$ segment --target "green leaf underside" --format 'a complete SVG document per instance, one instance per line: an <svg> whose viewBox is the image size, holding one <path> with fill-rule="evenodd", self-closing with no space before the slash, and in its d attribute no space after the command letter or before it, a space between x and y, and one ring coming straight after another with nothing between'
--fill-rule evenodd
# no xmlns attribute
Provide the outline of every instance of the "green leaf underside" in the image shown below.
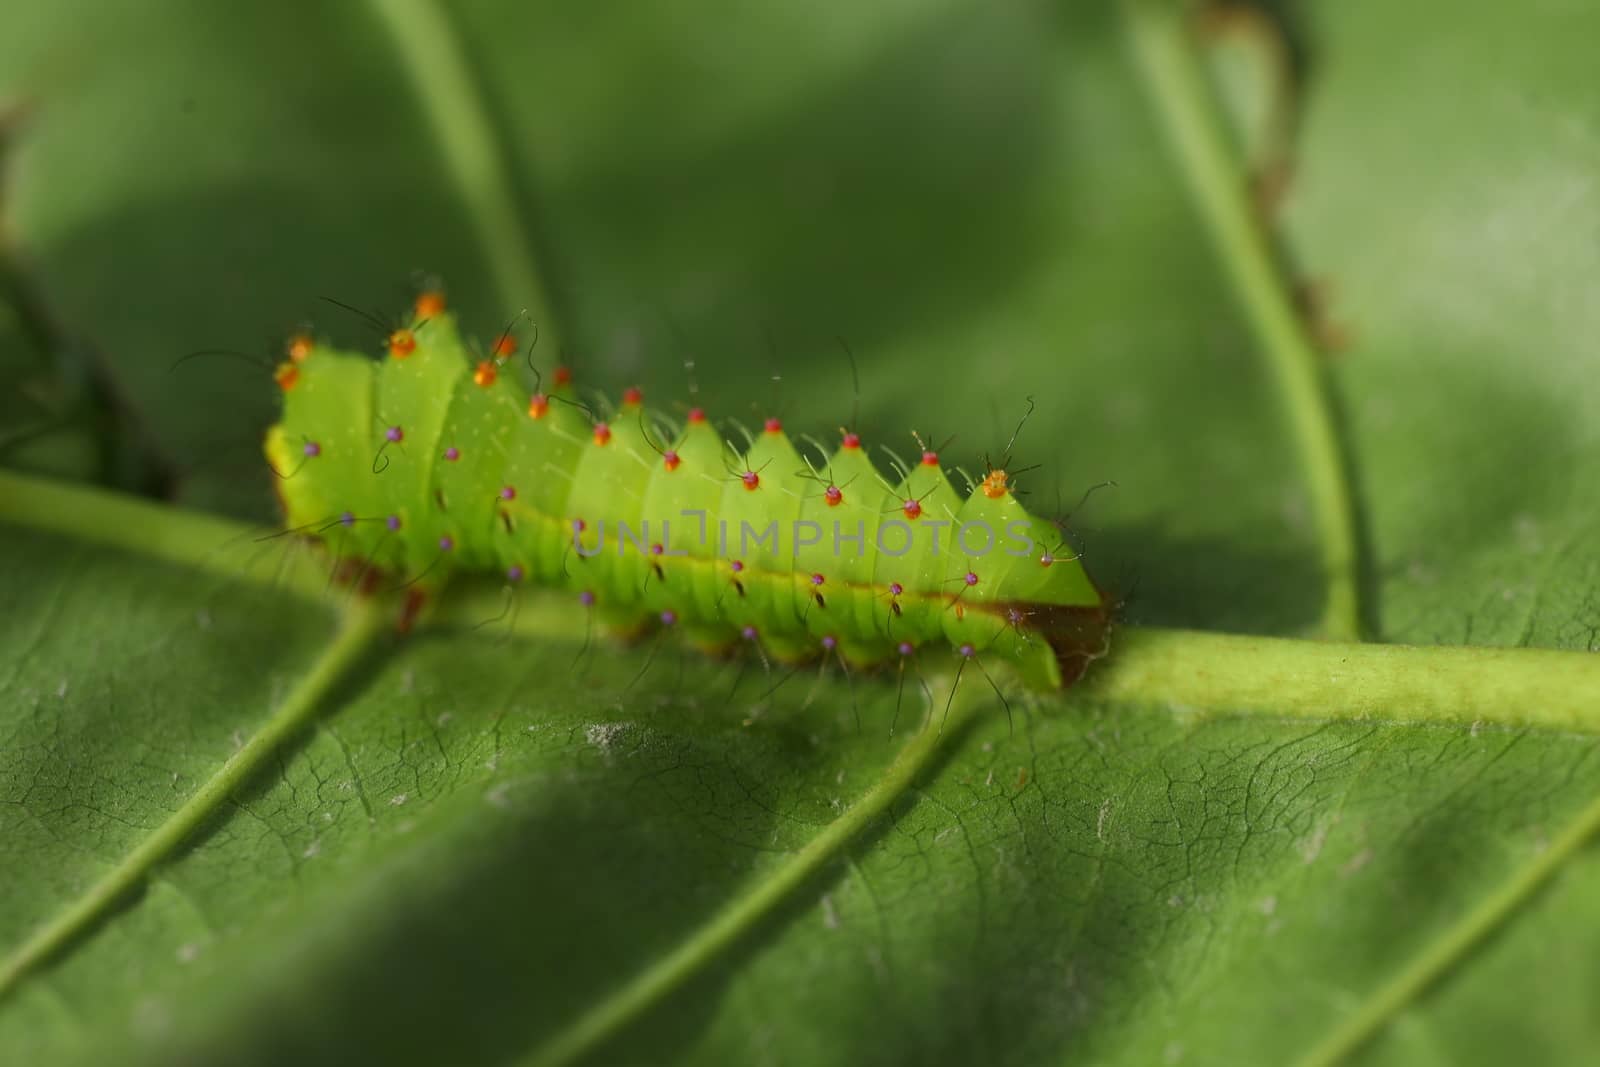
<svg viewBox="0 0 1600 1067"><path fill-rule="evenodd" d="M842 679L795 677L770 700L722 698L737 669L663 650L595 645L574 671L582 631L561 605L526 604L500 646L493 592L441 603L436 627L359 665L312 728L282 750L138 892L0 1002L0 1060L508 1061L597 1046L607 1062L807 1060L1273 1062L1344 1054L1392 1022L1365 1055L1379 1063L1566 1061L1600 1041L1592 1010L1600 868L1579 846L1596 818L1591 655L1510 649L1360 647L1125 629L1105 672L1066 696L1019 704L1015 733L979 688L880 819L867 804L929 703L912 685L893 740L893 679L855 679L860 728ZM692 346L707 386L741 402L761 389L751 339L818 314L864 349L864 415L899 426L913 410L966 427L987 417L947 398L981 349L1016 351L1017 390L1078 397L1032 431L1069 486L1118 477L1097 558L1140 562L1144 621L1293 634L1318 614L1328 548L1313 544L1271 397L1141 116L1111 20L1073 13L1068 34L1034 12L973 24L958 4L909 22L867 13L811 38L798 26L723 61L761 70L748 94L672 70L671 89L608 104L599 26L519 27L505 11L456 12L472 75L365 46L376 20L337 12L311 37L293 13L214 20L175 4L167 14L19 15L0 61L90 25L106 58L135 50L172 78L148 94L108 58L86 82L49 67L60 105L20 163L19 226L62 313L118 357L117 374L177 455L256 455L266 383L166 374L175 351L281 329L318 288L361 302L398 261L444 268L464 306L518 284L513 252L447 249L438 234L488 234L510 184L538 191L509 210L540 221L571 285L575 333ZM1546 58L1593 35L1574 22L1502 25L1492 8L1389 14L1320 8L1315 32L1340 55L1309 108L1288 234L1314 269L1333 270L1355 344L1338 366L1364 510L1371 512L1378 632L1393 640L1593 649L1594 386L1571 293L1593 283L1583 249L1586 68ZM304 611L328 577L304 552L226 524L6 485L8 569L0 840L0 944L20 945L148 842L298 686L333 638L328 619ZM350 80L335 95L423 85L412 129L479 107L478 148L406 149L296 80L278 97L256 92L235 40L259 41L264 73L287 51ZM811 161L863 158L844 195L774 230L764 198ZM791 402L841 413L844 374L817 373L829 344L800 339L783 355ZM201 83L200 124L105 124L134 98L166 108ZM682 391L670 362L635 375L627 345L609 345L594 376ZM1475 76L1483 41L1508 41L1525 96ZM1026 161L1042 189L984 186L997 158ZM237 475L192 463L184 492L214 501ZM835 140L838 99L883 101ZM830 42L882 40L891 62L864 63ZM675 340L638 293L658 294L694 342ZM402 44L429 8L383 8ZM270 149L241 184L230 143ZM508 175L471 192L475 163L497 155ZM1012 207L964 230L973 194ZM154 289L110 249L148 249ZM250 218L296 255L259 256ZM113 167L75 165L84 129ZM862 132L895 148L887 169L857 142ZM515 101L559 91L562 117ZM926 107L929 87L966 103L952 112ZM781 149L743 133L776 122ZM480 309L490 335L513 308ZM402 155L407 193L385 182Z"/></svg>
<svg viewBox="0 0 1600 1067"><path fill-rule="evenodd" d="M578 632L557 608L530 605L517 622L542 640L504 645L457 625L494 607L493 596L468 596L440 607L438 628L373 663L335 695L343 706L235 799L238 809L157 875L132 911L116 915L57 965L18 984L6 1013L20 1054L72 1046L71 1007L113 994L118 955L159 936L173 956L139 964L165 973L173 1001L130 1004L126 1031L164 1057L175 1048L234 1053L243 1026L260 1062L303 1053L335 1058L375 1047L494 1058L530 1049L540 1063L640 1026L701 1055L733 1055L750 1036L708 1005L705 1031L652 1011L663 1000L701 1002L784 915L808 914L762 956L809 929L884 922L882 893L901 894L930 932L980 954L1034 951L1026 921L986 939L968 912L947 916L919 891L976 870L987 908L1009 917L1057 883L1069 898L1116 866L1117 904L1087 897L1094 923L1060 929L1052 952L1103 960L1085 971L1080 1011L1116 1003L1122 955L1101 944L1103 920L1176 954L1198 982L1173 1002L1175 1033L1200 1041L1194 1020L1230 1002L1214 988L1279 980L1247 947L1211 958L1217 923L1277 948L1291 900L1319 901L1324 885L1350 896L1332 917L1319 902L1293 933L1324 959L1374 892L1387 900L1399 879L1438 919L1398 938L1388 958L1351 960L1350 976L1461 934L1451 917L1488 892L1567 857L1590 819L1593 739L1561 730L1599 731L1600 660L1570 653L1481 649L1405 649L1137 631L1083 688L1030 709L1014 734L994 704L969 688L946 726L922 732L923 696L900 719L917 785L884 770L895 758L893 686L860 681L861 728L841 706L820 719L798 690L770 702L720 704L734 670L697 658L652 666L677 675L649 706L616 704L617 684L655 654L596 645L590 670L570 670ZM196 587L162 566L89 551L61 533L9 535L9 554L32 576L19 616L45 629L85 598L126 623L97 636L94 660L30 664L7 684L22 715L6 780L24 783L13 842L38 881L72 897L151 836L216 766L150 742L180 729L222 755L245 739L229 707L272 699L198 700L173 724L157 683L164 643L200 641L250 658L259 687L281 691L328 633L271 586L230 577L226 559ZM326 1028L367 998L424 997L417 1027L341 1045ZM17 506L38 484L7 475L8 514L26 520L58 516L71 496L84 534L117 529L99 494L57 488L37 515ZM594 973L532 1011L514 1006L519 968L584 956ZM78 750L146 768L147 788L102 811L92 777L69 771ZM140 505L148 542L192 545L223 532L220 524ZM1096 850L1034 870L1019 858L1052 839L1050 826L1091 824ZM432 967L443 951L461 974L384 978L379 961L410 951L423 915ZM1395 707L1444 725L1283 720L1285 688L1305 695L1304 715L1374 714ZM220 991L212 974L288 935L299 948L269 956L257 979ZM1510 811L1464 801L1536 770L1546 784ZM504 1005L436 1000L457 981L483 998L481 967L505 968ZM1412 853L1422 840L1452 869L1472 841L1474 874L1437 896L1438 870ZM1109 1053L1135 1061L1155 1047L1148 1031L1096 1030ZM267 841L269 885L226 873ZM916 997L885 956L871 981L878 994ZM306 1025L258 1033L252 1021L265 1001ZM66 826L99 847L36 858ZM592 878L614 887L584 914L571 913L572 895ZM942 1041L978 1045L986 1024L953 1017ZM1541 733L1516 730L1529 696L1555 713ZM659 895L684 904L678 925L649 934ZM10 905L13 940L52 916ZM1033 1009L1065 1026L1053 980ZM465 878L473 906L434 926ZM1047 1048L1061 1033L1036 1022L1020 1048ZM1141 891L1147 863L1164 872L1162 900ZM1392 805L1395 790L1422 785L1423 807ZM574 833L594 843L588 854L548 850ZM828 967L812 944L783 967ZM30 647L62 646L34 628L13 636ZM233 534L223 552L259 554L260 546ZM716 800L737 794L756 802L743 815ZM295 583L298 555L268 577ZM269 887L287 876L299 887L288 900ZM447 691L417 680L460 677ZM514 677L484 668L514 661ZM1463 733L1461 714L1484 720Z"/></svg>

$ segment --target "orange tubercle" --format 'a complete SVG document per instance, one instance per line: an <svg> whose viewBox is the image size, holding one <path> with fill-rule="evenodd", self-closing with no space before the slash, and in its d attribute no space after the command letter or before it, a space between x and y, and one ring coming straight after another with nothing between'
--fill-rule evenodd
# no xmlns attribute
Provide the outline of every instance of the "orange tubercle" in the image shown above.
<svg viewBox="0 0 1600 1067"><path fill-rule="evenodd" d="M486 388L493 385L497 378L497 368L495 363L489 360L479 361L474 371L473 380L477 386Z"/></svg>
<svg viewBox="0 0 1600 1067"><path fill-rule="evenodd" d="M311 338L302 334L297 334L289 339L286 348L289 359L294 363L303 363L311 355L313 348L313 342Z"/></svg>
<svg viewBox="0 0 1600 1067"><path fill-rule="evenodd" d="M542 419L549 411L549 400L544 394L535 394L530 397L528 408L528 416L534 420Z"/></svg>
<svg viewBox="0 0 1600 1067"><path fill-rule="evenodd" d="M515 337L508 332L500 335L495 342L491 349L490 356L497 358L506 358L516 353L517 343Z"/></svg>
<svg viewBox="0 0 1600 1067"><path fill-rule="evenodd" d="M297 382L300 374L299 369L292 363L279 363L273 374L277 383L284 391L292 389Z"/></svg>
<svg viewBox="0 0 1600 1067"><path fill-rule="evenodd" d="M443 293L436 291L425 291L417 296L415 303L415 313L419 319L430 319L443 313L446 309L446 300Z"/></svg>
<svg viewBox="0 0 1600 1067"><path fill-rule="evenodd" d="M416 347L416 338L410 329L399 329L390 334L388 341L388 350L391 357L397 359L403 359L411 355Z"/></svg>
<svg viewBox="0 0 1600 1067"><path fill-rule="evenodd" d="M996 469L989 472L979 487L984 495L991 499L998 499L1004 497L1008 491L1008 474L1003 470Z"/></svg>
<svg viewBox="0 0 1600 1067"><path fill-rule="evenodd" d="M610 441L612 436L612 432L608 424L604 423L598 423L594 425L593 438L596 445L603 446L607 445Z"/></svg>

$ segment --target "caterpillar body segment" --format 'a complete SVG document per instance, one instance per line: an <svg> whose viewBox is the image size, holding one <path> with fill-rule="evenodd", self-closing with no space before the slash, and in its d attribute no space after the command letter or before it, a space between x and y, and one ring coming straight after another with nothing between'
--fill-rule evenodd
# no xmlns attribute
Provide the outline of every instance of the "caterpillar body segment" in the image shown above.
<svg viewBox="0 0 1600 1067"><path fill-rule="evenodd" d="M852 432L827 456L801 454L775 418L747 439L727 439L697 410L678 428L650 415L633 389L614 410L593 411L579 402L560 371L530 393L499 361L473 359L449 311L436 312L414 330L395 332L381 361L313 343L278 375L285 410L265 440L290 528L325 542L335 556L428 587L456 572L493 571L508 579L571 589L609 625L629 630L659 623L680 628L695 645L721 651L749 642L782 661L833 654L858 667L898 661L929 645L948 646L964 657L1007 661L1029 685L1048 689L1071 683L1106 647L1110 607L1053 525L1027 514L1002 470L990 470L963 500L932 452L887 478Z"/></svg>

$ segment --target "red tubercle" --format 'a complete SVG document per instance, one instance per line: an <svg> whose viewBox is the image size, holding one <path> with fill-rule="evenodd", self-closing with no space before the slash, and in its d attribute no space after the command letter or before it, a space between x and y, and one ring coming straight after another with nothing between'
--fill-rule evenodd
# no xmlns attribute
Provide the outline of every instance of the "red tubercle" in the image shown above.
<svg viewBox="0 0 1600 1067"><path fill-rule="evenodd" d="M687 420L690 424L697 425L706 423L707 417L703 409L696 407L689 410L687 414Z"/></svg>
<svg viewBox="0 0 1600 1067"><path fill-rule="evenodd" d="M300 374L299 368L292 363L287 362L278 364L274 374L275 381L281 389L286 392L294 387L298 381Z"/></svg>
<svg viewBox="0 0 1600 1067"><path fill-rule="evenodd" d="M448 447L444 450L443 457L447 462L458 462L461 454L459 448L453 445Z"/></svg>
<svg viewBox="0 0 1600 1067"><path fill-rule="evenodd" d="M836 486L830 485L825 488L824 497L827 505L831 507L838 506L843 500L843 495L841 490Z"/></svg>
<svg viewBox="0 0 1600 1067"><path fill-rule="evenodd" d="M424 291L417 296L414 306L415 313L418 318L424 320L436 317L446 310L447 303L444 294L438 291Z"/></svg>
<svg viewBox="0 0 1600 1067"><path fill-rule="evenodd" d="M930 450L926 450L922 453L921 462L924 466L939 467L939 455L935 452Z"/></svg>
<svg viewBox="0 0 1600 1067"><path fill-rule="evenodd" d="M492 360L479 361L474 371L473 378L475 384L483 389L491 386L497 381L497 366Z"/></svg>
<svg viewBox="0 0 1600 1067"><path fill-rule="evenodd" d="M777 434L783 432L782 420L777 417L767 417L764 423L764 431L769 434Z"/></svg>
<svg viewBox="0 0 1600 1067"><path fill-rule="evenodd" d="M667 450L662 455L664 468L669 472L674 471L678 468L681 462L681 458L674 450Z"/></svg>
<svg viewBox="0 0 1600 1067"><path fill-rule="evenodd" d="M758 473L752 470L748 470L739 477L747 491L754 491L759 488L760 482L760 478Z"/></svg>
<svg viewBox="0 0 1600 1067"><path fill-rule="evenodd" d="M388 352L391 357L398 360L408 358L416 349L416 337L410 329L399 329L392 332L388 339Z"/></svg>
<svg viewBox="0 0 1600 1067"><path fill-rule="evenodd" d="M564 366L557 366L552 373L552 380L555 387L562 387L571 384L572 377L570 369Z"/></svg>
<svg viewBox="0 0 1600 1067"><path fill-rule="evenodd" d="M607 423L601 422L595 424L593 431L593 439L595 444L599 446L605 446L612 440L612 433L611 429Z"/></svg>
<svg viewBox="0 0 1600 1067"><path fill-rule="evenodd" d="M846 431L843 435L841 446L844 450L858 450L861 446L861 441L859 435L854 432Z"/></svg>
<svg viewBox="0 0 1600 1067"><path fill-rule="evenodd" d="M491 356L498 359L507 358L515 354L517 347L516 339L511 333L507 332L501 334L494 343L490 351Z"/></svg>
<svg viewBox="0 0 1600 1067"><path fill-rule="evenodd" d="M915 499L908 499L903 503L902 510L906 517L914 520L920 517L923 509L919 501Z"/></svg>
<svg viewBox="0 0 1600 1067"><path fill-rule="evenodd" d="M542 419L549 411L549 400L545 395L536 393L530 397L527 413L530 418L536 420Z"/></svg>
<svg viewBox="0 0 1600 1067"><path fill-rule="evenodd" d="M624 406L635 407L642 405L643 401L643 397L642 390L636 387L627 387L622 394L622 403Z"/></svg>

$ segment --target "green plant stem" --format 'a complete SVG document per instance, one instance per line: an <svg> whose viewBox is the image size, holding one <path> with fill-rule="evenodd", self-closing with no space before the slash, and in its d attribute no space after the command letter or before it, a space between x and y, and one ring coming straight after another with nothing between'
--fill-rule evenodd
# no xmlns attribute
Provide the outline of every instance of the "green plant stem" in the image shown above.
<svg viewBox="0 0 1600 1067"><path fill-rule="evenodd" d="M1275 380L1306 475L1320 541L1326 590L1321 633L1332 640L1359 640L1362 635L1363 607L1360 594L1357 518L1348 465L1339 442L1327 371L1292 300L1271 244L1252 205L1245 177L1237 171L1218 106L1185 24L1185 7L1168 0L1123 0L1126 19L1146 85L1190 193Z"/></svg>
<svg viewBox="0 0 1600 1067"><path fill-rule="evenodd" d="M325 696L367 652L376 637L385 630L388 615L372 602L360 602L347 613L336 636L310 670L259 730L183 803L181 807L68 906L44 924L0 962L0 1001L28 974L94 926L178 848L275 754L287 740L305 728L321 705Z"/></svg>
<svg viewBox="0 0 1600 1067"><path fill-rule="evenodd" d="M1285 718L1369 719L1538 728L1600 734L1600 655L1565 650L1345 643L1123 626L1114 635L1112 653L1067 695L1157 705L1185 714L1218 715L1262 714ZM296 595L330 604L349 595L341 589L328 596L326 568L317 561L284 571L274 555L263 556L255 539L271 531L165 507L118 494L0 470L0 520L212 572L279 586ZM529 591L515 613L514 630L519 635L552 642L571 642L582 630L570 599ZM425 625L474 626L505 612L504 594L498 587L466 584L446 595L421 622ZM228 545L251 546L247 555L227 549Z"/></svg>
<svg viewBox="0 0 1600 1067"><path fill-rule="evenodd" d="M324 602L327 597L327 575L324 566L308 566L304 555L285 564L284 555L292 551L292 542L273 531L193 512L185 512L140 498L0 469L0 521L61 535L210 573L278 588L302 597Z"/></svg>
<svg viewBox="0 0 1600 1067"><path fill-rule="evenodd" d="M1187 716L1269 716L1282 719L1365 720L1539 729L1600 734L1600 655L1549 649L1385 645L1357 642L1350 643L1127 626L1114 632L1111 655L1092 666L1086 678L1056 700L1066 704L1078 698L1156 706ZM528 597L515 615L515 633L549 642L572 641L577 610L566 598ZM506 611L500 589L462 589L439 604L430 624L471 627Z"/></svg>
<svg viewBox="0 0 1600 1067"><path fill-rule="evenodd" d="M973 721L973 711L984 703L977 699L957 699L944 719L942 701L933 700L923 728L910 740L878 781L858 801L783 864L706 923L698 932L600 1001L522 1061L528 1067L555 1067L581 1058L682 987L776 911L888 811L934 763L945 742L962 734Z"/></svg>
<svg viewBox="0 0 1600 1067"><path fill-rule="evenodd" d="M494 128L482 91L451 21L437 0L372 0L372 5L394 43L468 209L506 308L526 308L540 327L541 337L557 351L562 340L553 318L550 297L532 245L531 229L518 206L511 164L503 137Z"/></svg>
<svg viewBox="0 0 1600 1067"><path fill-rule="evenodd" d="M1111 656L1093 668L1075 692L1101 700L1160 705L1179 713L1207 716L1264 715L1287 719L1368 720L1600 733L1600 655L1548 649L1386 645L1332 642L1131 627L1118 631Z"/></svg>

